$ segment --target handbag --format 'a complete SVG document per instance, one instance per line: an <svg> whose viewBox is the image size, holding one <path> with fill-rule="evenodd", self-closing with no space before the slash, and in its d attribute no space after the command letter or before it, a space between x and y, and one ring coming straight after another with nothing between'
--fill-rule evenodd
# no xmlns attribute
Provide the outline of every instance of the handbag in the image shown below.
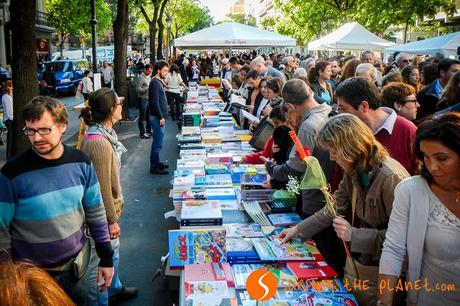
<svg viewBox="0 0 460 306"><path fill-rule="evenodd" d="M260 122L255 129L249 142L250 145L255 148L259 150L263 150L269 138L273 133L274 129L274 125L270 118L268 117L264 117Z"/></svg>

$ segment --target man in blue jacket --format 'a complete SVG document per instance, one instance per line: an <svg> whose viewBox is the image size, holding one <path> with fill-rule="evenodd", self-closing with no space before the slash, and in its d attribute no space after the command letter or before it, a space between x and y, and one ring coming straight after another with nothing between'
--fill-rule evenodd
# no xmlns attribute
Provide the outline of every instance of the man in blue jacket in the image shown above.
<svg viewBox="0 0 460 306"><path fill-rule="evenodd" d="M169 172L165 170L168 166L160 162L160 153L162 146L165 126L168 107L166 95L164 89L164 83L170 67L166 61L160 60L155 63L154 68L155 75L152 79L149 86L149 121L152 127L152 142L150 158L150 173L155 174L168 174Z"/></svg>

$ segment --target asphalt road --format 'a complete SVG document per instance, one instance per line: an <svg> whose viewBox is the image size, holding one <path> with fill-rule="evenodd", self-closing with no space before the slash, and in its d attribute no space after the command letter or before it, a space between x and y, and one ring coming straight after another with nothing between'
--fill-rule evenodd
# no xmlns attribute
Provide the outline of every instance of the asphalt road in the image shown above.
<svg viewBox="0 0 460 306"><path fill-rule="evenodd" d="M164 220L164 213L173 209L172 200L168 197L171 187L170 182L172 175L153 175L149 173L149 160L151 139L140 139L137 125L137 121L124 121L114 127L120 140L129 151L123 155L121 173L121 181L124 199L124 212L120 221L121 230L120 279L127 286L136 286L139 290L139 295L135 298L118 305L146 305L165 306L178 305L178 292L169 290L168 281L163 274L152 280L155 273L160 266L161 256L167 255L167 231L178 227L178 222L174 219ZM178 153L176 137L177 127L175 123L167 119L167 123L161 156L162 161L170 165L170 174L174 171ZM64 142L69 145L75 145L79 126L78 112L72 111L73 107L81 103L73 97L65 97L59 99L65 103L69 112L69 125L67 129L67 133L64 137ZM5 146L0 146L0 168L5 161ZM136 110L130 109L130 113L135 116Z"/></svg>

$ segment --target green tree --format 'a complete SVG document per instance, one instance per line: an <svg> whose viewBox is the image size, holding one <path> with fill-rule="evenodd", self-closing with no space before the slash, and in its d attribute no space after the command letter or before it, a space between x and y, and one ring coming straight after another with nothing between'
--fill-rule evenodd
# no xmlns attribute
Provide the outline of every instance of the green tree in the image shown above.
<svg viewBox="0 0 460 306"><path fill-rule="evenodd" d="M254 16L250 14L240 13L230 13L226 15L227 19L224 21L230 21L248 25L252 26L256 26L256 20Z"/></svg>
<svg viewBox="0 0 460 306"><path fill-rule="evenodd" d="M77 0L46 0L46 6L50 25L54 27L59 38L59 44L61 55L63 55L63 46L66 39L71 35L79 36L82 44L91 37L91 26L89 21L91 16L89 1L82 2ZM108 4L105 0L95 0L96 17L98 21L97 27L98 35L103 35L104 31L108 29L112 26L112 12Z"/></svg>

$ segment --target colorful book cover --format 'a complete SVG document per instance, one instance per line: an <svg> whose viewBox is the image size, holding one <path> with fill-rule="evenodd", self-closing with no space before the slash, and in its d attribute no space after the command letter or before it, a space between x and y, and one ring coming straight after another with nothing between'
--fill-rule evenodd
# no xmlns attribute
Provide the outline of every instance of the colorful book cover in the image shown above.
<svg viewBox="0 0 460 306"><path fill-rule="evenodd" d="M313 293L307 296L305 305L310 306L316 306L320 305L327 306L358 306L357 302L353 295L349 293Z"/></svg>
<svg viewBox="0 0 460 306"><path fill-rule="evenodd" d="M215 281L224 280L227 282L227 286L234 287L234 281L232 269L229 263L222 262L222 263L193 264L184 266L184 282L203 281Z"/></svg>
<svg viewBox="0 0 460 306"><path fill-rule="evenodd" d="M222 163L207 163L205 166L205 170L207 174L227 174L229 171L226 165Z"/></svg>
<svg viewBox="0 0 460 306"><path fill-rule="evenodd" d="M264 237L264 232L263 234L262 227L257 223L230 223L224 225L227 234L227 238L232 237L238 238L240 237L247 238L251 238Z"/></svg>
<svg viewBox="0 0 460 306"><path fill-rule="evenodd" d="M290 270L300 279L321 279L334 278L338 276L336 272L324 261L307 261L303 262L288 262L287 265Z"/></svg>
<svg viewBox="0 0 460 306"><path fill-rule="evenodd" d="M284 227L292 226L296 225L302 221L300 217L297 213L291 212L293 213L277 213L269 214L268 217L273 226L279 227L286 226Z"/></svg>
<svg viewBox="0 0 460 306"><path fill-rule="evenodd" d="M233 199L231 200L219 200L220 205L222 210L239 210L239 205L237 201L238 200Z"/></svg>
<svg viewBox="0 0 460 306"><path fill-rule="evenodd" d="M226 240L227 254L227 258L232 260L237 260L252 259L260 261L258 254L254 249L253 244L249 238L237 238L228 237Z"/></svg>
<svg viewBox="0 0 460 306"><path fill-rule="evenodd" d="M294 261L314 260L313 256L309 250L302 242L300 238L294 238L290 241L282 245L281 242L275 234L266 238L253 238L251 239L257 252L262 260Z"/></svg>
<svg viewBox="0 0 460 306"><path fill-rule="evenodd" d="M206 175L206 185L209 186L221 186L232 187L232 179L230 174L210 174Z"/></svg>
<svg viewBox="0 0 460 306"><path fill-rule="evenodd" d="M199 306L197 305L206 306L213 306L230 305L227 300L231 298L226 281L195 281L191 282L184 283L185 301L186 306Z"/></svg>
<svg viewBox="0 0 460 306"><path fill-rule="evenodd" d="M278 282L278 288L281 288L296 285L297 279L292 273L286 266L286 264L280 263L267 263L263 264L236 264L232 266L233 273L235 282L235 289L243 289L246 287L246 283L247 279L252 272L259 269L263 269L271 271L276 277Z"/></svg>
<svg viewBox="0 0 460 306"><path fill-rule="evenodd" d="M187 264L195 264L215 262L226 262L226 248L225 229L221 227L217 227L212 230L168 230L168 239L170 259L170 263L171 267L181 267Z"/></svg>

